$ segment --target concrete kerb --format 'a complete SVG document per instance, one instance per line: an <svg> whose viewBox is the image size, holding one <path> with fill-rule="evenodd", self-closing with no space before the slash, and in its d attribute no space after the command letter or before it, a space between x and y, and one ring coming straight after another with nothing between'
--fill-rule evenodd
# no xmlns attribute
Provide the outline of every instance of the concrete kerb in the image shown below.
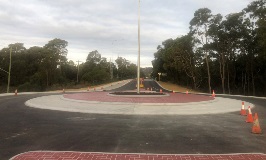
<svg viewBox="0 0 266 160"><path fill-rule="evenodd" d="M133 97L138 98L143 97L141 98L155 97L164 97L171 96L169 94L159 95L117 95L108 93L107 95L109 96L116 97ZM144 90L143 92L145 92Z"/></svg>
<svg viewBox="0 0 266 160"><path fill-rule="evenodd" d="M53 96L45 96L37 98L32 99L25 102L25 105L36 108L54 110L64 111L71 112L90 113L97 114L113 114L136 115L187 115L210 114L216 114L232 112L240 111L241 105L241 101L237 100L234 100L226 98L216 98L215 100L209 101L186 103L173 103L175 104L167 103L156 104L152 103L132 103L110 102L105 102L89 101L91 102L76 100L63 99L61 95L55 95ZM253 107L255 106L248 102L245 103Z"/></svg>
<svg viewBox="0 0 266 160"><path fill-rule="evenodd" d="M37 150L33 151L29 151L21 153L10 158L9 160L13 160L19 156L23 155L27 153L43 153L47 152L52 153L75 153L88 154L92 154L109 155L132 155L149 156L159 156L157 155L164 156L197 156L231 156L248 155L266 155L263 153L237 153L219 154L166 154L148 153L121 153L103 152L91 152L73 151L60 151L42 150ZM203 157L200 157L198 158L202 158ZM131 157L127 158L130 159L130 158ZM183 157L185 158L187 157Z"/></svg>
<svg viewBox="0 0 266 160"><path fill-rule="evenodd" d="M173 106L178 106L191 105L202 104L206 104L218 102L218 99L211 100L207 101L196 102L180 103L138 103L122 102L108 102L94 101L78 100L66 98L62 95L60 95L60 99L66 101L70 101L79 103L96 104L104 104L111 105L109 104L118 105L141 105L146 106L144 105L151 106L166 106L164 105ZM147 97L145 96L138 96L141 97Z"/></svg>

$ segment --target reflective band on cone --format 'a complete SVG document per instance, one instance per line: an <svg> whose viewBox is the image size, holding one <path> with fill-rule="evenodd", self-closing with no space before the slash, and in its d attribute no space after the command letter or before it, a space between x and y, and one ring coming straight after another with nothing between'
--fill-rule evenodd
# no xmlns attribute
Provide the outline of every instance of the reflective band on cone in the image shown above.
<svg viewBox="0 0 266 160"><path fill-rule="evenodd" d="M250 105L248 108L249 112L247 116L246 122L249 123L253 123L253 118L252 113L250 107Z"/></svg>
<svg viewBox="0 0 266 160"><path fill-rule="evenodd" d="M240 115L246 116L247 114L244 106L244 102L242 102L242 107L240 113Z"/></svg>
<svg viewBox="0 0 266 160"><path fill-rule="evenodd" d="M257 134L261 134L262 132L259 124L258 115L259 114L255 113L253 126L252 129L252 133Z"/></svg>

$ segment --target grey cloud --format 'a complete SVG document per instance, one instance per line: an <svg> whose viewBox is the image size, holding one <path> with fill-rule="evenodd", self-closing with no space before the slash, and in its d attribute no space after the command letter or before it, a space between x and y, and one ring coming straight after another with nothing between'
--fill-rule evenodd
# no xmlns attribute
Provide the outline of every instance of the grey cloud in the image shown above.
<svg viewBox="0 0 266 160"><path fill-rule="evenodd" d="M9 43L22 42L28 47L37 45L42 46L50 40L54 38L61 38L67 40L69 44L68 48L69 52L68 57L75 61L85 59L88 53L92 50L98 49L103 56L110 57L122 56L136 63L137 47L137 30L138 8L138 0L78 0L27 0L23 1L17 0L1 0L0 7L0 48L6 47ZM141 0L141 42L142 64L146 66L151 66L150 62L153 58L153 53L156 52L156 47L163 41L169 38L175 38L188 32L189 22L192 18L195 10L204 7L208 7L215 13L221 13L225 15L229 13L241 11L251 0L226 0L222 1L202 0L168 0L164 1L158 0Z"/></svg>

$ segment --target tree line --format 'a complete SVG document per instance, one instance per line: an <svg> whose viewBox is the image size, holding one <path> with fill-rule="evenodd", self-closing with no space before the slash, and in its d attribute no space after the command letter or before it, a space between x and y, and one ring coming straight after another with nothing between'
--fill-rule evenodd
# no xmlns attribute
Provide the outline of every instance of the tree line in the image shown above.
<svg viewBox="0 0 266 160"><path fill-rule="evenodd" d="M213 15L209 8L201 8L194 12L194 17L191 19L188 33L175 39L168 39L164 41L157 47L157 51L154 55L154 60L152 61L153 69L152 77L158 77L158 73L164 73L168 75L161 77L161 80L169 81L195 89L211 93L214 90L219 93L238 94L260 96L266 95L266 0L258 0L252 2L245 8L241 12L228 14L224 17L220 14Z"/></svg>
<svg viewBox="0 0 266 160"><path fill-rule="evenodd" d="M41 47L35 46L26 49L22 43L9 44L7 47L0 50L0 92L6 92L10 60L10 54L11 56L11 74L10 85L13 89L19 89L19 91L44 91L50 89L58 89L69 86L73 87L79 84L86 85L94 85L111 81L132 78L136 78L137 66L129 61L122 57L118 57L114 63L102 56L97 50L89 52L86 60L80 60L84 61L78 65L71 60L67 60L68 49L67 51L68 41L56 38Z"/></svg>

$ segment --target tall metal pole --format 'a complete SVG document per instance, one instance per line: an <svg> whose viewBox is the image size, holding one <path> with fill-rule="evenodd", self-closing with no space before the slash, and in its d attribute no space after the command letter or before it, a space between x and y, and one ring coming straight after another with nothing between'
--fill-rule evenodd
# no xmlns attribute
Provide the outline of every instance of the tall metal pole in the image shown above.
<svg viewBox="0 0 266 160"><path fill-rule="evenodd" d="M140 0L138 2L139 6L138 4L138 59L137 74L137 92L139 95L140 91L140 81L139 83L140 79Z"/></svg>
<svg viewBox="0 0 266 160"><path fill-rule="evenodd" d="M11 45L10 52L10 58L9 69L8 76L8 80L7 93L9 93L10 81L11 65L11 55L12 51L12 47Z"/></svg>

